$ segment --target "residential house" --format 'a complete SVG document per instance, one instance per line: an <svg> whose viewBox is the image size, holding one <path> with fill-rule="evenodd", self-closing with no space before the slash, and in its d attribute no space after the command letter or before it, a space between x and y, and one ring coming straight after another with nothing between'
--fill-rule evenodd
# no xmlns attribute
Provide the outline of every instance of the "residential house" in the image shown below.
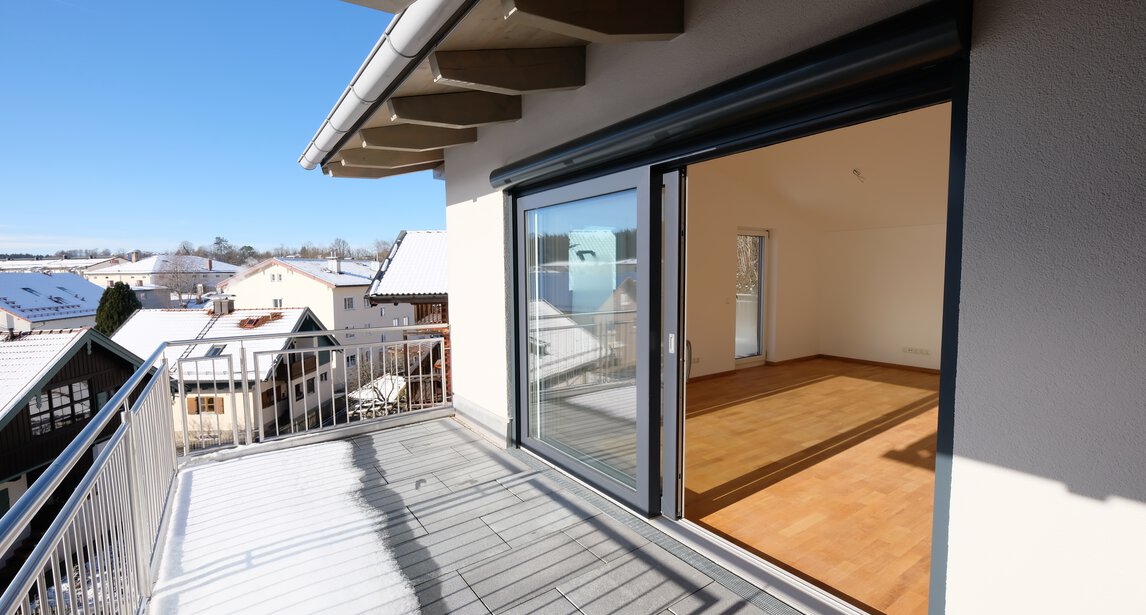
<svg viewBox="0 0 1146 615"><path fill-rule="evenodd" d="M413 306L414 314L413 324L432 324L448 322L447 254L447 237L445 231L402 231L394 242L386 259L377 270L370 283L367 298L372 306L397 306L407 302ZM413 323L403 318L400 323L396 315L390 321L391 326L408 325Z"/></svg>
<svg viewBox="0 0 1146 615"><path fill-rule="evenodd" d="M290 423L318 413L319 409L330 405L335 393L335 365L330 352L304 349L336 345L333 339L308 337L297 341L288 334L326 330L309 308L253 309L234 309L228 300L218 299L210 310L139 310L116 331L113 339L135 353L149 356L165 341L203 340L202 344L169 347L164 353L175 386L187 404L175 400L172 411L180 447L200 442L217 444L234 441L235 434L248 428L258 434L261 426L269 436L289 429ZM184 432L191 441L183 441Z"/></svg>
<svg viewBox="0 0 1146 615"><path fill-rule="evenodd" d="M116 282L122 282L134 287L163 286L183 296L184 301L189 295L199 295L206 291L214 290L217 285L237 272L238 266L209 258L182 254L162 254L140 259L138 252L132 252L131 261L93 271L88 271L83 274L89 281L104 287L109 286Z"/></svg>
<svg viewBox="0 0 1146 615"><path fill-rule="evenodd" d="M7 331L28 331L36 329L62 329L95 325L96 311L104 289L89 282L79 275L72 273L25 273L3 272L0 276L0 328Z"/></svg>
<svg viewBox="0 0 1146 615"><path fill-rule="evenodd" d="M91 416L101 408L143 362L138 357L90 327L67 329L41 330L0 334L0 517L88 423ZM90 452L83 466L71 475L73 486L93 460ZM0 578L7 578L1 561ZM33 530L45 530L44 526L35 526Z"/></svg>
<svg viewBox="0 0 1146 615"><path fill-rule="evenodd" d="M379 264L375 261L334 258L314 259L287 257L274 257L247 268L220 284L219 290L232 298L239 309L291 307L308 307L329 330L338 331L409 324L414 315L414 308L406 301L374 308L367 301L366 295ZM393 341L401 339L401 333L371 334L371 340L363 334L351 332L338 335L343 342Z"/></svg>
<svg viewBox="0 0 1146 615"><path fill-rule="evenodd" d="M118 257L79 258L65 258L10 259L0 260L0 271L66 273L81 273L87 271L92 271L124 263L125 259Z"/></svg>
<svg viewBox="0 0 1146 615"><path fill-rule="evenodd" d="M793 3L686 1L569 3L515 0L421 0L371 4L401 10L302 154L300 165L339 178L381 178L429 169L445 180L454 403L458 416L502 442L528 449L807 612L1136 612L1146 539L1146 360L1146 218L1142 214L1143 83L1137 59L1146 53L1145 20L1140 3L1087 4L1022 0L920 2L912 0ZM625 262L635 263L636 360L635 373L595 384L537 378L551 361L544 320L594 323ZM541 271L560 260L570 262L567 278Z"/></svg>
<svg viewBox="0 0 1146 615"><path fill-rule="evenodd" d="M174 307L170 289L164 286L146 285L141 286L137 285L130 288L140 302L142 309L166 309Z"/></svg>
<svg viewBox="0 0 1146 615"><path fill-rule="evenodd" d="M444 355L433 360L445 370L445 390L449 392L453 377L450 356L450 343L447 278L447 237L444 231L403 231L398 235L386 259L378 269L370 284L367 299L371 306L383 313L400 305L411 305L413 309L413 320L403 316L394 315L389 324L393 326L417 325L421 326L444 325L439 327L418 329L400 333L402 339L440 338L444 341L442 351ZM436 361L445 361L443 366Z"/></svg>

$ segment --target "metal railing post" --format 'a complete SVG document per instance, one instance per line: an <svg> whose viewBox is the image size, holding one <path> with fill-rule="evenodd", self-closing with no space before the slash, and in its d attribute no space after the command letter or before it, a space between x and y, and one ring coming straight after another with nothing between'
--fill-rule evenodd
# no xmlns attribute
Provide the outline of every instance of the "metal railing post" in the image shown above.
<svg viewBox="0 0 1146 615"><path fill-rule="evenodd" d="M251 395L249 380L247 374L247 358L245 349L242 341L240 341L239 346L241 380L243 389L244 411L246 425L245 432L245 444L252 444L252 425L255 402ZM261 397L260 399L260 419L261 421Z"/></svg>
<svg viewBox="0 0 1146 615"><path fill-rule="evenodd" d="M183 374L182 359L176 362L179 402L179 414L181 418L183 446L183 456L190 455L190 445L188 425L188 415L189 409L188 402Z"/></svg>
<svg viewBox="0 0 1146 615"><path fill-rule="evenodd" d="M233 438L232 443L239 446L238 420L241 414L236 403L236 398L234 382L234 366L233 355L227 355L228 384L230 404L232 409L231 429ZM216 417L220 414L217 409ZM242 414L245 414L245 407L244 410Z"/></svg>
<svg viewBox="0 0 1146 615"><path fill-rule="evenodd" d="M139 464L142 462L137 439L132 428L132 419L130 409L123 413L123 422L126 428L125 441L128 453L127 458L126 477L130 503L131 535L136 558L136 573L141 582L141 589L144 600L151 596L152 580L150 574L150 557L147 546L142 539L145 525L141 517L140 503L143 501L142 490L139 479L140 471Z"/></svg>

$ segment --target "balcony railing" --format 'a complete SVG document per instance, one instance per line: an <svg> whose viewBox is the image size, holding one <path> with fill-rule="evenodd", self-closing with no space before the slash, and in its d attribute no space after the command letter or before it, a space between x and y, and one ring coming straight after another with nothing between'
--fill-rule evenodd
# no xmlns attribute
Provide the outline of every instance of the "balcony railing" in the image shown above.
<svg viewBox="0 0 1146 615"><path fill-rule="evenodd" d="M339 345L328 331L210 339L206 344L234 351L197 357L193 347L206 345L204 340L164 342L0 520L0 562L6 559L29 538L31 523L50 517L48 528L0 596L0 615L135 613L148 600L153 586L165 514L181 458L218 447L244 446L297 434L337 428L401 413L450 406L450 387L447 379L448 345L444 337ZM397 331L417 335L420 330L441 334L442 324L425 327L356 329L357 339ZM82 471L81 461L96 449L95 460L70 495L63 486L70 473ZM119 425L105 442L96 442L117 420ZM55 512L52 503L68 495L66 502Z"/></svg>

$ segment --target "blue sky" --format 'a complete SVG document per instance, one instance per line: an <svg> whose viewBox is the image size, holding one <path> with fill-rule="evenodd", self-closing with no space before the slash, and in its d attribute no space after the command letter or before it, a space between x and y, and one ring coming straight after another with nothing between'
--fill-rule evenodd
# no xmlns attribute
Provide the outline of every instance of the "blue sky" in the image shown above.
<svg viewBox="0 0 1146 615"><path fill-rule="evenodd" d="M424 172L380 180L333 179L297 166L298 157L389 21L389 15L337 0L275 1L265 0L169 2L150 0L0 0L0 205L0 252L48 253L70 248L169 250L183 240L209 245L216 236L262 249L310 242L324 246L337 236L364 248L376 239L392 241L400 230L445 228L444 184Z"/></svg>

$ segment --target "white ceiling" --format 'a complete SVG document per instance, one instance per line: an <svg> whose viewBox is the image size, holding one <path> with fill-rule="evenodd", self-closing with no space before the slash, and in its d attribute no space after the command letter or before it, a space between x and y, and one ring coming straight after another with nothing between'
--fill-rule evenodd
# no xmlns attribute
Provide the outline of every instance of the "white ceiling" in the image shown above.
<svg viewBox="0 0 1146 615"><path fill-rule="evenodd" d="M731 174L741 181L755 184L763 198L775 198L799 212L810 222L825 231L847 230L944 223L946 219L950 125L950 103L938 105L702 163L705 167L721 167L718 172ZM852 171L858 171L863 181Z"/></svg>

